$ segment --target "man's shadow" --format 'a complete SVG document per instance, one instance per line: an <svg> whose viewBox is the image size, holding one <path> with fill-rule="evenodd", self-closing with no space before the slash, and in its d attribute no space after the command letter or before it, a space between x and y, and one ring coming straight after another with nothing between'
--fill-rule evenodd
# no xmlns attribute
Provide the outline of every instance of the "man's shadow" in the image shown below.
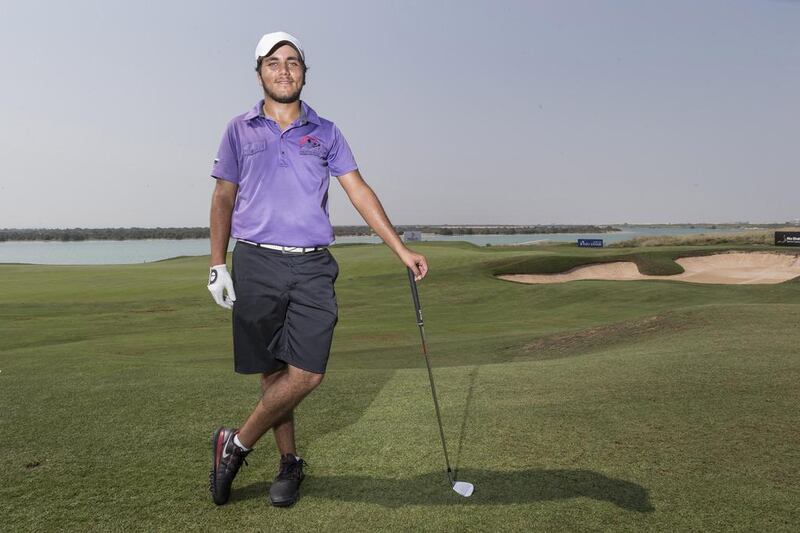
<svg viewBox="0 0 800 533"><path fill-rule="evenodd" d="M587 470L551 469L531 469L509 472L469 469L463 469L459 475L459 479L473 483L476 491L470 498L463 498L450 489L447 479L443 472L434 472L410 478L383 478L361 475L323 476L309 476L304 483L302 492L304 496L334 500L370 503L392 508L408 505L424 505L428 506L462 504L472 505L516 504L543 501L563 500L580 497L609 502L626 510L647 513L654 511L647 489L632 482L608 477L602 474ZM232 491L232 500L264 498L268 486L267 482L258 482Z"/></svg>
<svg viewBox="0 0 800 533"><path fill-rule="evenodd" d="M444 469L410 478L383 478L363 475L321 476L311 475L304 481L302 492L305 497L315 497L333 500L371 503L389 507L399 507L407 505L451 505L455 504L478 505L512 504L559 500L582 497L609 502L626 510L644 513L654 512L647 489L635 483L609 477L594 471L579 469L530 469L507 472L459 468L467 433L479 365L470 370L468 388L453 465L456 479L473 483L476 490L470 498L463 498L451 490ZM269 482L256 482L244 487L233 489L231 500L264 498L269 486Z"/></svg>

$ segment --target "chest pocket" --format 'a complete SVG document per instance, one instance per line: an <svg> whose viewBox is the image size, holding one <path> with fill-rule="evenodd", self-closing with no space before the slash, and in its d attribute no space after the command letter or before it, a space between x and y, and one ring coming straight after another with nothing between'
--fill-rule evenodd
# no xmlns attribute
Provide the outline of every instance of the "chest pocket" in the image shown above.
<svg viewBox="0 0 800 533"><path fill-rule="evenodd" d="M242 156L248 156L264 151L266 148L266 141L260 141L258 142L244 144L242 148Z"/></svg>

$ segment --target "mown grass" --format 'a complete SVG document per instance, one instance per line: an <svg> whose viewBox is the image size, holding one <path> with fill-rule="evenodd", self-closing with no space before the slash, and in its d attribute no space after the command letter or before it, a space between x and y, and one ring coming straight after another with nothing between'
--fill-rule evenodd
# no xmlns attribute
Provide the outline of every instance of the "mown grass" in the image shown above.
<svg viewBox="0 0 800 533"><path fill-rule="evenodd" d="M459 477L476 484L475 496L464 501L446 487L436 424L404 270L382 245L335 247L341 271L337 286L340 314L329 371L321 387L302 404L297 413L300 452L311 464L300 503L292 509L269 508L265 496L278 456L267 435L237 479L231 503L218 509L207 496L208 438L216 425L240 423L257 399L257 380L232 373L229 316L212 304L204 285L207 258L184 258L152 264L103 267L0 266L5 285L0 297L0 471L0 510L6 530L190 530L269 531L482 530L792 530L799 520L800 460L795 432L800 425L799 282L753 286L696 285L668 281L624 282L584 281L550 286L513 284L493 278L500 264L546 269L627 255L660 264L689 253L707 253L724 249L580 250L565 246L486 249L460 243L423 243L417 247L430 258L432 271L419 287L451 456Z"/></svg>

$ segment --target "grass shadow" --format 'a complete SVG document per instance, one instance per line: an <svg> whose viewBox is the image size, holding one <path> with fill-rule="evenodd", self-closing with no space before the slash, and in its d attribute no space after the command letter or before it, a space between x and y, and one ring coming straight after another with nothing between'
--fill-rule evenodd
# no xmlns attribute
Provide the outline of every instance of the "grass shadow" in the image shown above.
<svg viewBox="0 0 800 533"><path fill-rule="evenodd" d="M510 472L465 469L460 478L475 484L475 491L471 498L464 498L451 491L445 473L430 473L408 479L381 478L359 475L327 476L310 476L303 485L303 497L341 501L369 503L394 508L410 505L434 506L459 504L472 505L518 504L562 500L581 497L608 502L628 511L648 513L656 510L650 501L649 490L635 483L606 476L600 473L588 470L556 469L532 469ZM233 491L232 501L265 497L269 484L265 482L257 482Z"/></svg>
<svg viewBox="0 0 800 533"><path fill-rule="evenodd" d="M476 365L470 370L469 377L469 382L466 400L459 433L459 438L453 465L454 474L457 478L459 471L460 460L466 434L466 428L471 409L475 383L480 366Z"/></svg>
<svg viewBox="0 0 800 533"><path fill-rule="evenodd" d="M298 443L303 447L310 445L330 433L340 431L358 422L386 384L394 376L395 370L371 370L356 373L343 371L329 372L328 384L320 388L304 400L296 410L297 423L299 434Z"/></svg>

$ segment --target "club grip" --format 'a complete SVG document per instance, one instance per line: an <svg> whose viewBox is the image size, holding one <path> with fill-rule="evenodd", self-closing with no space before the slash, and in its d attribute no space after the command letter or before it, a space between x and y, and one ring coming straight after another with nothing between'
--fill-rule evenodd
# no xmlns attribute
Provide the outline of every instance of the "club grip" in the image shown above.
<svg viewBox="0 0 800 533"><path fill-rule="evenodd" d="M420 326L423 322L421 308L414 271L411 268L407 267L407 271L412 294L413 301L417 317L417 321Z"/></svg>

